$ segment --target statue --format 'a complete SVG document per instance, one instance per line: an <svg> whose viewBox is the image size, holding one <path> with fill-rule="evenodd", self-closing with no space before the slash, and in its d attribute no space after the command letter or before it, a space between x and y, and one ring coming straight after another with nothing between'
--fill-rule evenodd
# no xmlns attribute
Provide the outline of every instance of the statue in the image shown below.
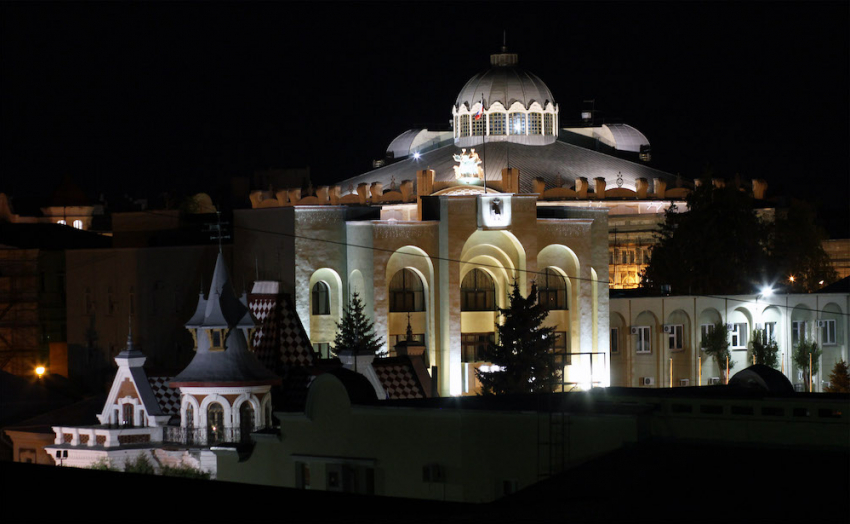
<svg viewBox="0 0 850 524"><path fill-rule="evenodd" d="M474 148L471 149L469 154L466 153L466 149L462 149L460 154L453 155L453 159L460 164L453 167L456 179L465 178L475 178L484 179L484 174L483 169L479 166L482 162L479 157Z"/></svg>

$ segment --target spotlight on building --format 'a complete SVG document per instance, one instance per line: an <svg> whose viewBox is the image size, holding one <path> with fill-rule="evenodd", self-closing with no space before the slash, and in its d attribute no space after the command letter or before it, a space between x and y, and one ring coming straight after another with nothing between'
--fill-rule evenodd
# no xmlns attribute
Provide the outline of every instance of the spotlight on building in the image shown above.
<svg viewBox="0 0 850 524"><path fill-rule="evenodd" d="M38 366L35 368L35 372L39 379L42 377L46 370L47 369L43 366Z"/></svg>
<svg viewBox="0 0 850 524"><path fill-rule="evenodd" d="M772 296L774 291L772 287L773 286L767 285L763 287L762 287L760 292L760 296L764 298Z"/></svg>
<svg viewBox="0 0 850 524"><path fill-rule="evenodd" d="M420 159L421 156L419 152L415 152L413 155L413 158L416 160Z"/></svg>

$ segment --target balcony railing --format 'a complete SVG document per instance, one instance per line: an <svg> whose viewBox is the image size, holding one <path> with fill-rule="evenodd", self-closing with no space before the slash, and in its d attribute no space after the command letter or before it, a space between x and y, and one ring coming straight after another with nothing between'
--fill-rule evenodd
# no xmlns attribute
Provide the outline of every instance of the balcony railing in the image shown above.
<svg viewBox="0 0 850 524"><path fill-rule="evenodd" d="M189 428L168 426L163 428L163 442L169 443L203 447L221 444L246 442L250 440L250 435L252 432L259 431L266 428L256 427L250 430L245 430L242 428L237 428L229 427L217 429L197 428Z"/></svg>

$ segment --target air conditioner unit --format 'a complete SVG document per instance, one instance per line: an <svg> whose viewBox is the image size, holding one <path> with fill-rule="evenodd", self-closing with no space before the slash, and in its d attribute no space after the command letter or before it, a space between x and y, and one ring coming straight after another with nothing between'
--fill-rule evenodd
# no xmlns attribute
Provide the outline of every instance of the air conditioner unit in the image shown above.
<svg viewBox="0 0 850 524"><path fill-rule="evenodd" d="M824 320L817 320L817 327L825 327L826 325L826 321Z"/></svg>
<svg viewBox="0 0 850 524"><path fill-rule="evenodd" d="M797 370L797 379L799 380L803 380L803 371L801 370Z"/></svg>
<svg viewBox="0 0 850 524"><path fill-rule="evenodd" d="M664 333L671 334L669 333L673 333L674 329L673 325L669 325L665 324L663 328L664 329Z"/></svg>
<svg viewBox="0 0 850 524"><path fill-rule="evenodd" d="M727 331L733 331L734 329L734 324L732 323L727 323L726 326Z"/></svg>
<svg viewBox="0 0 850 524"><path fill-rule="evenodd" d="M639 384L642 386L651 386L655 384L654 379L654 377L641 377L639 380Z"/></svg>
<svg viewBox="0 0 850 524"><path fill-rule="evenodd" d="M678 381L680 387L685 387L689 386L689 379L680 379L679 382Z"/></svg>
<svg viewBox="0 0 850 524"><path fill-rule="evenodd" d="M631 327L630 330L630 334L635 335L639 334L639 331L637 327Z"/></svg>
<svg viewBox="0 0 850 524"><path fill-rule="evenodd" d="M712 377L708 378L708 385L720 385L721 381L720 377Z"/></svg>

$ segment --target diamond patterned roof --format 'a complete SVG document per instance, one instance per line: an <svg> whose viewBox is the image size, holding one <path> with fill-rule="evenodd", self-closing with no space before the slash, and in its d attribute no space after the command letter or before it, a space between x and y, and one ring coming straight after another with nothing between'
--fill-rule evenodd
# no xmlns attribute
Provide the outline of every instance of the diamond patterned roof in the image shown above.
<svg viewBox="0 0 850 524"><path fill-rule="evenodd" d="M168 384L173 380L173 377L148 377L148 381L163 414L170 415L179 415L180 411L181 396L180 389L170 388Z"/></svg>
<svg viewBox="0 0 850 524"><path fill-rule="evenodd" d="M248 299L249 307L258 323L252 342L254 354L266 368L282 375L283 368L309 366L315 365L316 357L305 331L288 297L282 294L272 294L250 293Z"/></svg>
<svg viewBox="0 0 850 524"><path fill-rule="evenodd" d="M373 367L382 385L387 393L387 399L415 399L427 397L412 365L410 358L402 356L403 357L378 358L373 361Z"/></svg>

